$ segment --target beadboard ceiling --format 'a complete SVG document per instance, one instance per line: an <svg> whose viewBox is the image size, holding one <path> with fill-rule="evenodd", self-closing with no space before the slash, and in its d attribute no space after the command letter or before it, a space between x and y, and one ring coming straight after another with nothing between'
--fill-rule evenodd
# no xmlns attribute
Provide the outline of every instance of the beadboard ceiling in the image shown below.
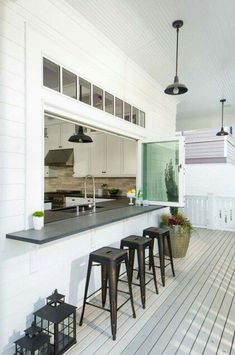
<svg viewBox="0 0 235 355"><path fill-rule="evenodd" d="M235 112L235 23L234 19L235 9L235 0L229 0L100 0L65 0L122 50L165 88L169 84L173 82L175 67L175 55L176 33L171 25L174 20L181 19L185 22L180 32L179 45L179 80L188 87L189 92L177 97L179 101L177 113L177 118L199 117L221 113L220 97L225 97L227 101L226 111L230 113Z"/></svg>

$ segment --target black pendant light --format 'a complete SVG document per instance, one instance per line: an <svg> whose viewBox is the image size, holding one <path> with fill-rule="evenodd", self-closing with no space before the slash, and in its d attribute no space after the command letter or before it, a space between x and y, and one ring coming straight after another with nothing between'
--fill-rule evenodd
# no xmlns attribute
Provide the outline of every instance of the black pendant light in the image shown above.
<svg viewBox="0 0 235 355"><path fill-rule="evenodd" d="M83 127L82 126L78 126L76 125L75 127L76 133L71 136L68 140L69 141L75 143L89 143L93 142L93 141L90 136L85 135L83 131Z"/></svg>
<svg viewBox="0 0 235 355"><path fill-rule="evenodd" d="M183 21L181 20L177 20L172 23L173 28L176 28L177 32L176 54L176 73L174 79L174 83L168 86L167 87L164 92L167 94L172 95L180 95L186 93L188 90L186 86L184 84L180 83L179 84L178 71L178 46L179 28L181 28L183 25Z"/></svg>
<svg viewBox="0 0 235 355"><path fill-rule="evenodd" d="M223 122L223 116L224 106L224 102L226 102L226 99L221 99L220 101L222 104L222 115L221 130L215 135L218 136L223 136L228 135L228 132L224 131Z"/></svg>

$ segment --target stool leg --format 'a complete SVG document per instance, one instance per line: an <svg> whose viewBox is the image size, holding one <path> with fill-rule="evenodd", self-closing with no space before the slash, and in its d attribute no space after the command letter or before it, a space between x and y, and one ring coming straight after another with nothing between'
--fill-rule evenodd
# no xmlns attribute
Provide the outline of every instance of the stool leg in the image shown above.
<svg viewBox="0 0 235 355"><path fill-rule="evenodd" d="M165 264L164 251L163 238L161 237L156 238L158 239L159 256L160 266L161 273L162 285L165 286Z"/></svg>
<svg viewBox="0 0 235 355"><path fill-rule="evenodd" d="M172 273L175 278L175 276L174 265L172 253L171 242L170 237L170 233L169 233L166 238L167 238L167 241L169 253L171 265Z"/></svg>
<svg viewBox="0 0 235 355"><path fill-rule="evenodd" d="M102 266L101 264L101 272L102 288L102 307L104 307L106 302L107 290L107 266L103 264Z"/></svg>
<svg viewBox="0 0 235 355"><path fill-rule="evenodd" d="M85 311L85 307L87 296L89 284L90 277L92 265L92 262L90 258L89 259L88 268L87 273L85 289L83 304L83 306L80 320L79 325L82 326L83 322L84 313Z"/></svg>
<svg viewBox="0 0 235 355"><path fill-rule="evenodd" d="M152 240L151 246L149 248L149 257L151 261L153 276L155 287L156 292L158 295L158 289L157 284L156 273L154 261L154 257L153 252L154 240Z"/></svg>
<svg viewBox="0 0 235 355"><path fill-rule="evenodd" d="M141 299L142 303L142 307L145 309L145 272L145 252L144 248L140 246L137 250L138 260L138 266L140 281Z"/></svg>
<svg viewBox="0 0 235 355"><path fill-rule="evenodd" d="M134 260L135 256L135 250L130 248L129 249L129 271L130 283L132 283L133 277Z"/></svg>
<svg viewBox="0 0 235 355"><path fill-rule="evenodd" d="M125 261L126 268L127 274L128 283L130 298L132 308L133 318L137 318L136 317L134 306L133 296L131 283L130 278L130 267L128 262L128 258L126 256Z"/></svg>
<svg viewBox="0 0 235 355"><path fill-rule="evenodd" d="M109 279L109 293L110 305L111 323L111 327L113 340L116 340L117 317L117 272L116 265L115 263L111 263L108 271Z"/></svg>

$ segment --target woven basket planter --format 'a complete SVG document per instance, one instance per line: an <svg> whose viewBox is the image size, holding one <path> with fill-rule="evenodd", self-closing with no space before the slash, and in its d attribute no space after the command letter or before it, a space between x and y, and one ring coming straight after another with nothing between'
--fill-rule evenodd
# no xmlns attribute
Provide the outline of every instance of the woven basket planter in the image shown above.
<svg viewBox="0 0 235 355"><path fill-rule="evenodd" d="M190 232L187 228L183 228L179 225L175 226L171 227L173 228L169 228L170 232L171 243L172 251L173 258L180 258L185 257L185 256L187 252L190 240ZM164 251L166 256L169 256L169 251L167 245L165 245L165 249Z"/></svg>

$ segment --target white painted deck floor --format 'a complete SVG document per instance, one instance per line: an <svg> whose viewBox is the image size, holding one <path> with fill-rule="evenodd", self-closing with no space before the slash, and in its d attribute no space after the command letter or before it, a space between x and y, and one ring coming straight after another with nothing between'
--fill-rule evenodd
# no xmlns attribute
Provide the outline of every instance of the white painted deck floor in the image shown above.
<svg viewBox="0 0 235 355"><path fill-rule="evenodd" d="M175 266L176 278L172 277L169 265L167 269L166 285L163 289L160 280L160 272L157 268L159 295L155 295L153 281L147 285L147 301L145 310L141 309L139 287L133 286L136 314L138 318L132 319L130 303L126 303L118 312L118 319L117 340L113 341L111 337L110 320L109 313L87 305L86 308L83 326L78 328L77 343L67 354L72 355L91 355L120 354L127 355L136 354L141 355L150 354L154 355L165 354L169 355L176 354L180 355L191 354L235 354L235 278L234 274L235 268L235 233L202 229L197 229L193 234L187 256L182 259L175 259ZM126 287L125 283L120 282L120 288ZM78 324L81 312L79 308L78 313Z"/></svg>

